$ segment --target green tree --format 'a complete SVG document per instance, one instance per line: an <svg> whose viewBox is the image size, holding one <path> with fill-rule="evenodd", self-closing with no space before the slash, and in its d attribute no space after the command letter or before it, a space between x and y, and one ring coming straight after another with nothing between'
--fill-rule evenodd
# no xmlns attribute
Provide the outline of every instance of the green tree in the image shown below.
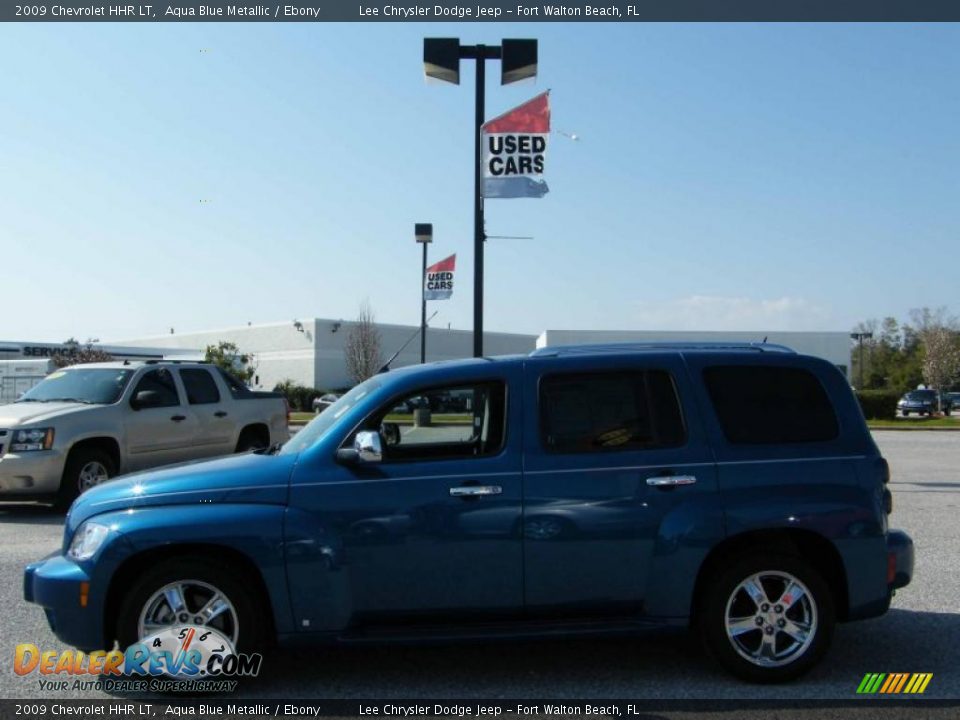
<svg viewBox="0 0 960 720"><path fill-rule="evenodd" d="M207 345L205 352L205 361L226 370L245 383L249 384L255 373L256 369L251 355L240 352L238 346L234 343L226 341L221 341L216 345Z"/></svg>
<svg viewBox="0 0 960 720"><path fill-rule="evenodd" d="M72 337L64 342L65 350L56 354L51 358L56 368L60 368L80 364L103 362L113 361L113 356L93 346L92 341L88 340L86 344L80 343Z"/></svg>

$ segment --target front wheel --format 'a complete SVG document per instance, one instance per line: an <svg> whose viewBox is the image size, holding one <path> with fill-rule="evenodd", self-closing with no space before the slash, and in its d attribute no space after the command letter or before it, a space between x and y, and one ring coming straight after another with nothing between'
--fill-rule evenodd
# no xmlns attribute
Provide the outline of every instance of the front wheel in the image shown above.
<svg viewBox="0 0 960 720"><path fill-rule="evenodd" d="M791 680L806 672L818 662L829 646L835 624L835 611L831 592L817 571L802 559L786 555L754 554L732 563L718 573L708 587L701 607L700 628L709 650L728 671L748 681L772 683Z"/></svg>
<svg viewBox="0 0 960 720"><path fill-rule="evenodd" d="M75 449L69 456L64 469L59 490L55 502L55 508L64 511L68 509L75 498L82 493L108 480L117 474L116 465L112 457L107 453L99 449L93 447Z"/></svg>
<svg viewBox="0 0 960 720"><path fill-rule="evenodd" d="M128 591L121 605L116 632L121 649L173 626L188 625L212 628L231 641L235 648L247 651L262 647L265 635L264 619L265 611L257 595L241 577L229 567L206 559L173 558L160 562L141 576Z"/></svg>

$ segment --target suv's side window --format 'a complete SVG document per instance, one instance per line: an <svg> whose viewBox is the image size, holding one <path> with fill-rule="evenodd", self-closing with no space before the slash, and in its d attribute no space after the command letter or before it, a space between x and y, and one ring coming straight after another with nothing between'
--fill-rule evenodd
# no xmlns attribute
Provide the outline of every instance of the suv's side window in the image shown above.
<svg viewBox="0 0 960 720"><path fill-rule="evenodd" d="M174 379L172 373L166 367L147 371L140 379L133 393L133 397L144 391L151 391L157 394L159 401L151 407L170 407L179 406L180 402Z"/></svg>
<svg viewBox="0 0 960 720"><path fill-rule="evenodd" d="M543 378L540 385L541 438L546 451L560 453L584 453L676 447L685 443L686 435L676 389L671 374L661 370L549 375Z"/></svg>
<svg viewBox="0 0 960 720"><path fill-rule="evenodd" d="M209 371L201 369L181 369L180 373L187 395L188 403L192 405L207 404L214 404L220 402L220 395L216 384Z"/></svg>
<svg viewBox="0 0 960 720"><path fill-rule="evenodd" d="M824 442L836 439L839 431L837 419L831 403L821 383L813 373L801 368L749 365L745 366L719 366L707 368L704 372L705 383L721 426L728 441L735 444L774 444Z"/></svg>
<svg viewBox="0 0 960 720"><path fill-rule="evenodd" d="M422 390L392 401L388 407L383 407L364 424L365 429L378 429L383 441L384 461L416 461L487 456L497 454L503 447L506 409L504 384L499 382L486 382Z"/></svg>

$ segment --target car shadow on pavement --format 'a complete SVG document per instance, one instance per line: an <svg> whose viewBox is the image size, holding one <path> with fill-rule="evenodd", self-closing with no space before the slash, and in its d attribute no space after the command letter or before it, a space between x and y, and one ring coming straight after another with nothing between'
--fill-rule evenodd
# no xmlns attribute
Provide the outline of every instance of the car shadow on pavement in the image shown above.
<svg viewBox="0 0 960 720"><path fill-rule="evenodd" d="M802 679L783 685L748 685L728 675L706 655L694 633L673 633L646 637L467 643L427 646L351 646L272 651L265 659L264 670L256 681L245 681L240 693L267 697L488 698L492 697L696 699L823 699L856 700L856 689L866 672L932 672L936 675L924 697L960 700L960 614L893 610L882 618L838 626L832 649L821 663Z"/></svg>
<svg viewBox="0 0 960 720"><path fill-rule="evenodd" d="M64 524L65 512L56 510L52 506L34 503L17 503L1 502L0 507L0 523L13 524L50 525Z"/></svg>

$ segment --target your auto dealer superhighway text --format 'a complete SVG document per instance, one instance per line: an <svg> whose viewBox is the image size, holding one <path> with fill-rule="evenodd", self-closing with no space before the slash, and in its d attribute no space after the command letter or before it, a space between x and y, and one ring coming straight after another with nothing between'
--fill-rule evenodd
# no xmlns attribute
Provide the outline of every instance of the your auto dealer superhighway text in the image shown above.
<svg viewBox="0 0 960 720"><path fill-rule="evenodd" d="M498 716L504 713L529 716L546 715L621 716L621 709L615 705L607 705L582 704L570 705L557 704L503 706L499 705L458 705L454 704L414 705L381 704L383 705L361 705L359 714L365 716L373 715L399 717L426 716ZM626 715L641 714L636 706L627 705Z"/></svg>

